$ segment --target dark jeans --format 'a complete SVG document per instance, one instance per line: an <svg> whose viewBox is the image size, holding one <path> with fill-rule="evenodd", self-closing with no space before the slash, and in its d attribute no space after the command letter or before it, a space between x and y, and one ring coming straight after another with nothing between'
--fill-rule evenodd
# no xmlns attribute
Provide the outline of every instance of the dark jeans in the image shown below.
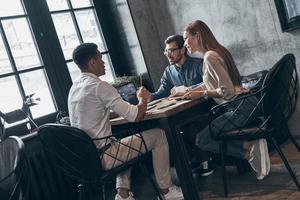
<svg viewBox="0 0 300 200"><path fill-rule="evenodd" d="M183 138L187 152L188 152L189 160L192 162L202 162L208 160L210 156L209 155L208 153L200 149L196 144L196 137L200 130L204 128L207 125L199 126L199 121L197 120L185 126L181 129L183 133ZM202 121L201 121L202 123L204 122ZM207 120L207 122L206 125L208 122Z"/></svg>
<svg viewBox="0 0 300 200"><path fill-rule="evenodd" d="M205 115L196 119L188 124L182 127L181 128L181 129L183 133L183 139L188 153L189 159L190 161L195 162L200 162L207 161L210 157L209 153L205 151L204 151L196 145L196 137L198 133L206 127L209 122L209 113L206 114L208 115ZM214 106L216 105L213 99L209 99L202 105L206 107L208 111Z"/></svg>
<svg viewBox="0 0 300 200"><path fill-rule="evenodd" d="M258 99L254 97L250 98L240 106L237 110L232 109L232 110L228 109L226 112L215 119L211 122L212 132L214 133L210 133L210 129L207 125L201 132L197 134L196 139L196 144L201 150L216 153L220 153L219 149L220 141L212 139L211 134L217 134L221 130L225 132L228 130L236 129L240 127L240 128L245 127L248 114L252 112L254 107L257 103ZM245 158L245 151L243 147L243 141L232 141L227 143L227 155L228 155L240 158ZM250 123L257 118L253 116L247 123ZM258 110L254 116L259 116L261 110ZM232 107L236 109L236 105L240 102L235 102L237 103Z"/></svg>

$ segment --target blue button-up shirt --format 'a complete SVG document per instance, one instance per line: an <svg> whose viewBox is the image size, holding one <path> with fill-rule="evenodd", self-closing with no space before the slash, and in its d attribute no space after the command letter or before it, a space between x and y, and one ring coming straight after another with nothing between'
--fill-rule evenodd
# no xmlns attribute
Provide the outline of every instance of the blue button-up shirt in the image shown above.
<svg viewBox="0 0 300 200"><path fill-rule="evenodd" d="M194 58L187 56L186 55L186 59L184 63L181 67L177 67L175 64L171 64L167 66L165 70L161 79L161 84L159 88L156 92L152 93L153 100L165 97L170 95L170 90L175 86L179 86L183 85L188 87L196 85L202 83L202 77L203 73L202 70L203 60L199 58Z"/></svg>

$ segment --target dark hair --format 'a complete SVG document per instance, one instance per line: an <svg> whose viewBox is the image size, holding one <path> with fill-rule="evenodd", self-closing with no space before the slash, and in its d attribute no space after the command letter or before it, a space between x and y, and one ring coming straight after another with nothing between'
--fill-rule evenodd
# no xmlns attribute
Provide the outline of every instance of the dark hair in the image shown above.
<svg viewBox="0 0 300 200"><path fill-rule="evenodd" d="M172 35L168 37L167 38L164 42L165 44L169 44L173 42L177 42L176 43L179 48L182 48L184 45L184 40L182 35Z"/></svg>
<svg viewBox="0 0 300 200"><path fill-rule="evenodd" d="M83 43L79 45L74 49L72 56L73 60L78 66L81 70L83 70L87 68L87 64L90 60L92 58L97 56L97 45L93 43Z"/></svg>

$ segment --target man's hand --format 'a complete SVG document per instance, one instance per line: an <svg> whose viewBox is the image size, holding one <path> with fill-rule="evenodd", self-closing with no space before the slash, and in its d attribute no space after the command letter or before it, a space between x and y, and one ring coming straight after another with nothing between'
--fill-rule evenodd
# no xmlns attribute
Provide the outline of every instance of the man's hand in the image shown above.
<svg viewBox="0 0 300 200"><path fill-rule="evenodd" d="M139 120L143 119L144 115L145 116L147 108L147 104L149 97L150 99L151 93L143 87L140 87L138 91L137 92L137 97L139 101L138 108L138 113L136 118L135 121L139 121Z"/></svg>
<svg viewBox="0 0 300 200"><path fill-rule="evenodd" d="M137 97L139 100L139 101L143 100L142 101L150 102L152 97L150 92L145 88L144 87L140 87L137 92Z"/></svg>
<svg viewBox="0 0 300 200"><path fill-rule="evenodd" d="M172 94L169 96L173 97L178 96L182 96L186 93L188 92L188 88L182 85L183 86L177 86L176 88L176 86L172 88L170 92Z"/></svg>

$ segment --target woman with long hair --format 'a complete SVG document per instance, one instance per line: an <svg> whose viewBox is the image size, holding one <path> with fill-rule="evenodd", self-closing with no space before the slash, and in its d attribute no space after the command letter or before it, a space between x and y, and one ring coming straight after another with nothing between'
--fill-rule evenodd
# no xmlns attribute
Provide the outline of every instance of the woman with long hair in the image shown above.
<svg viewBox="0 0 300 200"><path fill-rule="evenodd" d="M217 104L221 104L233 99L245 90L241 87L241 77L231 54L228 50L217 41L209 27L202 21L197 20L189 24L184 30L185 45L190 54L203 57L203 84L200 86L185 94L185 97L191 99L197 99L205 96L212 97ZM239 141L229 142L227 146L227 153L228 155L248 160L251 166L257 174L257 179L263 179L269 172L270 166L270 162L268 153L267 144L265 139L261 139L253 142L245 142ZM211 138L210 130L207 125L197 136L196 143L202 150L215 153L219 153L219 142ZM250 112L254 108L240 106L236 112L236 116L231 120L234 120L234 124L238 124L242 127L245 123L247 121L242 113ZM211 122L214 127L228 127L228 130L233 127L231 123L224 123L232 113L228 111ZM254 106L257 100L254 96L251 100Z"/></svg>

